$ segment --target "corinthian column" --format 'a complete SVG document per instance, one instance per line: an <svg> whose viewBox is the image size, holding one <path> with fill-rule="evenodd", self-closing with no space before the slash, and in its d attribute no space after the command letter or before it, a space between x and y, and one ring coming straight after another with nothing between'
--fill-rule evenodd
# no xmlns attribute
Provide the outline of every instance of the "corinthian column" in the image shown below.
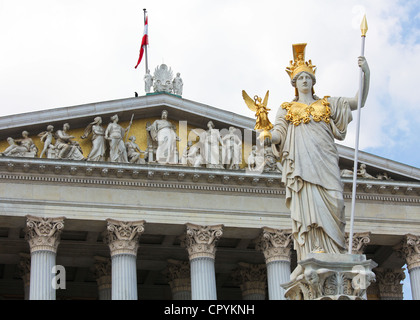
<svg viewBox="0 0 420 320"><path fill-rule="evenodd" d="M183 242L183 244L187 249L189 256L191 272L191 290L192 300L216 300L217 298L215 272L214 264L217 240L223 235L223 225L205 226L201 226L188 223L186 225L187 229L186 236Z"/></svg>
<svg viewBox="0 0 420 320"><path fill-rule="evenodd" d="M112 265L112 300L137 300L138 296L137 291L137 274L136 261L139 237L144 231L144 225L145 221L135 221L129 222L107 219L108 224L104 239L105 243L107 243L110 249Z"/></svg>
<svg viewBox="0 0 420 320"><path fill-rule="evenodd" d="M234 271L233 277L236 281L240 283L240 287L242 292L242 296L244 300L265 300L266 294L267 280L267 276L266 265L262 264L251 264L243 262L239 262L239 268Z"/></svg>
<svg viewBox="0 0 420 320"><path fill-rule="evenodd" d="M182 261L170 259L168 261L168 265L164 272L169 281L169 284L171 288L173 300L191 300L191 286L190 269L190 265L188 261Z"/></svg>
<svg viewBox="0 0 420 320"><path fill-rule="evenodd" d="M407 234L404 238L400 245L395 248L400 255L406 260L408 272L409 272L411 286L412 296L413 300L420 300L420 237L412 234Z"/></svg>
<svg viewBox="0 0 420 320"><path fill-rule="evenodd" d="M64 227L64 217L56 218L42 218L27 215L26 231L25 239L29 242L31 257L30 286L29 300L56 300L56 290L53 286L53 282L55 275L53 272L53 268L56 264L56 256L57 248L59 244L61 231Z"/></svg>
<svg viewBox="0 0 420 320"><path fill-rule="evenodd" d="M285 300L284 295L285 291L281 286L281 284L286 283L290 281L290 252L292 245L291 230L282 230L264 227L256 245L256 249L263 252L267 268L267 276L269 300Z"/></svg>
<svg viewBox="0 0 420 320"><path fill-rule="evenodd" d="M24 298L25 300L29 300L30 280L30 270L31 266L30 255L26 253L20 253L20 258L21 256L18 266L18 271L23 281L24 287Z"/></svg>
<svg viewBox="0 0 420 320"><path fill-rule="evenodd" d="M379 293L381 300L403 300L403 293L401 281L405 279L405 274L402 268L397 269L381 268L376 268L373 270L376 276L376 281L378 284Z"/></svg>
<svg viewBox="0 0 420 320"><path fill-rule="evenodd" d="M98 286L98 292L99 300L112 300L111 285L112 281L111 276L111 259L98 256L95 256L94 273Z"/></svg>

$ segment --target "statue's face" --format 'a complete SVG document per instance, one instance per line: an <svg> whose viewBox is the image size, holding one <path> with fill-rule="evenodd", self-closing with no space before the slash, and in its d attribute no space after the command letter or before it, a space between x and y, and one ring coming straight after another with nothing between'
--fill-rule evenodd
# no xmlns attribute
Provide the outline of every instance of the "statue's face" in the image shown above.
<svg viewBox="0 0 420 320"><path fill-rule="evenodd" d="M299 92L306 93L310 92L312 88L313 84L312 78L311 77L308 73L304 72L303 72L299 74L296 80L296 88L297 88Z"/></svg>

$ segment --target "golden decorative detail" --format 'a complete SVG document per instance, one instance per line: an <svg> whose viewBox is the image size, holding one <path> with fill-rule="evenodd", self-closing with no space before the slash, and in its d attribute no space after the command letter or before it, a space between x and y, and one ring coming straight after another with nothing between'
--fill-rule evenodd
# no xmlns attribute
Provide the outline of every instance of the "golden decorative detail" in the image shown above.
<svg viewBox="0 0 420 320"><path fill-rule="evenodd" d="M269 91L267 91L263 102L260 96L254 95L254 99L250 98L248 94L242 89L242 95L244 100L246 104L250 110L255 112L256 120L256 124L254 129L258 131L262 131L259 137L262 141L266 138L271 138L271 134L269 131L274 127L268 118L268 113L271 109L267 108L269 93Z"/></svg>
<svg viewBox="0 0 420 320"><path fill-rule="evenodd" d="M298 44L292 44L294 60L291 60L290 63L289 67L285 68L291 80L292 79L299 73L304 71L313 75L315 75L316 67L316 66L312 64L311 60L305 62L305 49L307 44L306 43L302 43Z"/></svg>
<svg viewBox="0 0 420 320"><path fill-rule="evenodd" d="M368 30L367 19L366 20L366 16L365 14L361 23L360 30L361 28L362 37L366 37L366 34Z"/></svg>
<svg viewBox="0 0 420 320"><path fill-rule="evenodd" d="M311 118L316 122L323 121L328 124L330 120L331 112L329 106L328 97L330 96L325 96L324 98L316 101L309 105L303 103L295 102L286 102L281 105L282 108L287 110L287 115L286 113L285 119L291 122L296 126L302 123L306 124L310 122Z"/></svg>

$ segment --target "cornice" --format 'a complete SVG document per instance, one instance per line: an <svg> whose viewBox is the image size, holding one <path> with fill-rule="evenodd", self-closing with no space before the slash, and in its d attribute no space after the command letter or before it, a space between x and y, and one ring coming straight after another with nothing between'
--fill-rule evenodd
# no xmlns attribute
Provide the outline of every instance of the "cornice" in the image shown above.
<svg viewBox="0 0 420 320"><path fill-rule="evenodd" d="M182 189L193 191L248 193L272 195L285 195L284 186L281 182L281 173L250 173L245 170L229 170L180 166L127 164L106 162L94 162L67 160L15 158L0 158L0 180L28 181L40 183L71 184L130 187ZM405 203L420 203L420 183L382 180L358 179L357 184L357 200L378 201ZM344 199L351 199L352 180L348 178L343 178L344 192Z"/></svg>

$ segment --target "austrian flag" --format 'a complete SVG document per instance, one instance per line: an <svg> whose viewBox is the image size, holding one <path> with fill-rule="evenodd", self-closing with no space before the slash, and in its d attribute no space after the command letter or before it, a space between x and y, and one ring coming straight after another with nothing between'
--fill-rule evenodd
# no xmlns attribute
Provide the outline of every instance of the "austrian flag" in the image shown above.
<svg viewBox="0 0 420 320"><path fill-rule="evenodd" d="M148 44L148 17L146 16L144 28L144 32L141 44L139 57L136 67L135 65L135 69L140 63L142 59L144 52L146 44L147 46Z"/></svg>

